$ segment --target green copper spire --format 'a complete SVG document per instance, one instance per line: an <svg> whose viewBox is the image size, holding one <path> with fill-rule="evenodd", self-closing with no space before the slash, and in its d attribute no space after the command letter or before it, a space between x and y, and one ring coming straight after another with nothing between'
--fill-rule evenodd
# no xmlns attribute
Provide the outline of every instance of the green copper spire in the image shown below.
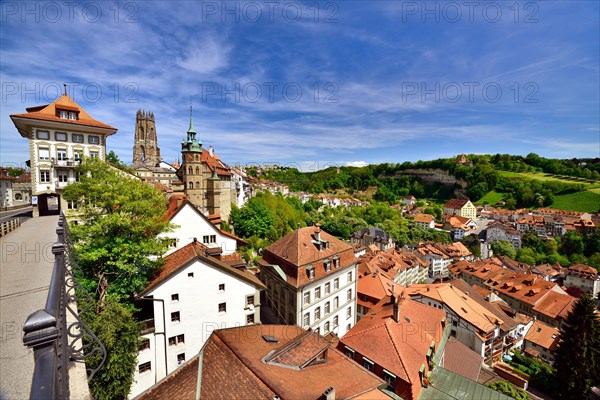
<svg viewBox="0 0 600 400"><path fill-rule="evenodd" d="M192 107L190 104L190 123L189 128L187 132L190 133L194 133L195 135L196 131L194 129L193 124L192 111Z"/></svg>
<svg viewBox="0 0 600 400"><path fill-rule="evenodd" d="M217 161L215 160L213 173L212 175L208 180L216 181L220 180L217 174Z"/></svg>

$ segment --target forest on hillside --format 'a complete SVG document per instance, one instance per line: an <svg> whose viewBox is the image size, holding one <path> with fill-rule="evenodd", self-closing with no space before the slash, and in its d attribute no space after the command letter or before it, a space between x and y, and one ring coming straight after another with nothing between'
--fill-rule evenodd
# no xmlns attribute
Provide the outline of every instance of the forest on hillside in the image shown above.
<svg viewBox="0 0 600 400"><path fill-rule="evenodd" d="M555 203L564 204L566 209L578 209L570 207L574 203L581 202L583 197L572 195L583 192L587 204L583 211L596 212L600 209L600 159L580 159L564 160L543 158L534 153L530 153L525 157L505 154L485 155L467 155L468 164L459 164L456 157L427 161L375 164L359 167L331 167L320 171L303 173L294 168L283 167L265 171L255 167L248 169L250 174L261 178L284 183L293 191L303 191L311 193L331 193L342 191L351 196L374 187L373 200L397 203L404 195L411 194L418 198L426 198L444 200L454 197L456 189L467 189L465 193L474 203L490 193L498 193L498 200L503 201L506 208L551 206ZM466 188L462 188L457 184L450 186L435 182L431 183L423 182L416 176L401 175L402 171L436 169L446 171L457 179L466 183Z"/></svg>

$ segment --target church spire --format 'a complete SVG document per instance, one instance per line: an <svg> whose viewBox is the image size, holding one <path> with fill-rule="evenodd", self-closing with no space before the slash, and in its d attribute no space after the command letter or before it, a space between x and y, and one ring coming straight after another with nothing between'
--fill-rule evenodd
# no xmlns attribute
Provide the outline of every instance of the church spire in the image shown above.
<svg viewBox="0 0 600 400"><path fill-rule="evenodd" d="M193 124L192 107L190 104L190 123L189 128L187 132L188 133L194 133L195 135L196 131L194 129Z"/></svg>

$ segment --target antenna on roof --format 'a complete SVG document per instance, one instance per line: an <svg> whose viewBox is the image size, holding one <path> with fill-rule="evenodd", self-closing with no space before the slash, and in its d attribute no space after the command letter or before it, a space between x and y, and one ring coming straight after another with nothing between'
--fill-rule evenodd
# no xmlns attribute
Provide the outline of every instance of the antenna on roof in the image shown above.
<svg viewBox="0 0 600 400"><path fill-rule="evenodd" d="M67 84L65 83L63 84L64 88L64 95L67 95Z"/></svg>

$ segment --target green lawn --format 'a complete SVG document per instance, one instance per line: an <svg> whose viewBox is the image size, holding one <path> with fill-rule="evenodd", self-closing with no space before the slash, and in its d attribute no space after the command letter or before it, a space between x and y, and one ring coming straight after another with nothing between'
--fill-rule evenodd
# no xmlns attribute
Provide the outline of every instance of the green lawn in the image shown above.
<svg viewBox="0 0 600 400"><path fill-rule="evenodd" d="M552 181L569 184L581 184L587 189L600 188L600 182L594 182L587 180L562 176L553 175L539 172L520 172L502 171L498 171L498 173L505 177L512 178L532 179L544 181Z"/></svg>
<svg viewBox="0 0 600 400"><path fill-rule="evenodd" d="M504 195L503 193L499 193L492 190L492 191L489 192L483 197L476 202L477 205L481 205L485 204L494 205L500 201L501 201Z"/></svg>
<svg viewBox="0 0 600 400"><path fill-rule="evenodd" d="M600 196L594 188L594 191L585 191L562 195L558 195L554 197L554 201L550 207L560 209L577 211L595 213L600 209Z"/></svg>

